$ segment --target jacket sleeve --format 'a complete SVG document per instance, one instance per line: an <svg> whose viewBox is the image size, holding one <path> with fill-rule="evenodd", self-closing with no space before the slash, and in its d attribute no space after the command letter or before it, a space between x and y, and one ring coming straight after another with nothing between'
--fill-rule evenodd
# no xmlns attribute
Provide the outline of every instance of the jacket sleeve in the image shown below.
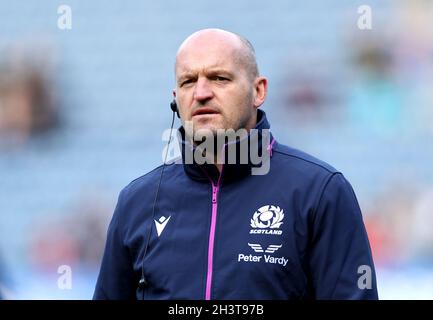
<svg viewBox="0 0 433 320"><path fill-rule="evenodd" d="M313 298L318 299L378 299L375 271L370 246L357 199L351 186L341 173L334 173L328 180L318 201L317 210L313 217L309 259L310 278Z"/></svg>
<svg viewBox="0 0 433 320"><path fill-rule="evenodd" d="M123 213L123 198L122 196L125 191L121 191L113 216L108 228L106 244L101 266L94 293L93 300L118 300L135 299L135 288L134 275L131 258L127 247L124 246L124 242L120 220Z"/></svg>

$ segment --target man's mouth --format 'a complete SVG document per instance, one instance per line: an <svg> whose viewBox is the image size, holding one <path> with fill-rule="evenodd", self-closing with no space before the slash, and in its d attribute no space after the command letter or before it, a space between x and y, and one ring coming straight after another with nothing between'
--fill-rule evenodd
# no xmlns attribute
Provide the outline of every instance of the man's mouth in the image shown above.
<svg viewBox="0 0 433 320"><path fill-rule="evenodd" d="M193 112L192 117L196 116L200 116L209 115L219 114L218 110L212 108L206 107L202 107L200 108L199 108Z"/></svg>

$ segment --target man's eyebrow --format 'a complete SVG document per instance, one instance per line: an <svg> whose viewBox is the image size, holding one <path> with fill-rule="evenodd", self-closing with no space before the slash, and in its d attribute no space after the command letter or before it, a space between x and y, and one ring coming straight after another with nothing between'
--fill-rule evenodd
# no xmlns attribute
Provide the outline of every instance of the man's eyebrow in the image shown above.
<svg viewBox="0 0 433 320"><path fill-rule="evenodd" d="M192 72L188 71L188 72L181 73L177 78L178 80L182 79L196 76L196 74Z"/></svg>
<svg viewBox="0 0 433 320"><path fill-rule="evenodd" d="M234 73L228 70L224 69L218 69L216 68L214 69L211 68L207 70L204 70L205 75L208 76L223 75L229 77L234 77ZM182 73L177 77L177 81L180 82L184 81L186 79L192 78L196 78L198 73L197 71L196 71L189 70Z"/></svg>
<svg viewBox="0 0 433 320"><path fill-rule="evenodd" d="M230 76L231 76L232 78L233 74L231 71L223 69L211 69L205 72L209 75L216 75L218 74Z"/></svg>

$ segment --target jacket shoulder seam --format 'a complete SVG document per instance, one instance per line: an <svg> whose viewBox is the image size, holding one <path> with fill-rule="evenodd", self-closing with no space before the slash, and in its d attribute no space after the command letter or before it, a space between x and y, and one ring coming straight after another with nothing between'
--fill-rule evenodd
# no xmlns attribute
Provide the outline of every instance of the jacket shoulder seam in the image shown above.
<svg viewBox="0 0 433 320"><path fill-rule="evenodd" d="M329 184L334 176L338 175L342 175L342 173L338 172L332 172L331 174L324 179L324 182L318 197L314 207L314 212L313 216L315 220L315 218L321 202L324 194Z"/></svg>
<svg viewBox="0 0 433 320"><path fill-rule="evenodd" d="M158 170L158 169L162 169L162 168L164 165L163 163L162 165L160 165L148 172L136 178L126 185L124 189L127 189L135 182ZM165 164L165 167L167 167L172 165L175 163L171 163L169 164Z"/></svg>
<svg viewBox="0 0 433 320"><path fill-rule="evenodd" d="M321 164L314 161L309 160L302 157L291 154L279 150L275 150L274 148L273 152L282 154L286 156L298 159L312 164L320 167L328 172L332 174L341 173L340 171L336 169L332 170Z"/></svg>

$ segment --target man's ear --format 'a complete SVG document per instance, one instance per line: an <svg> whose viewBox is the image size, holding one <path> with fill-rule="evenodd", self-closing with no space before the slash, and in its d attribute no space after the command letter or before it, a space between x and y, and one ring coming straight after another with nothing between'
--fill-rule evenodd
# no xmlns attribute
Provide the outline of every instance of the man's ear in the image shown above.
<svg viewBox="0 0 433 320"><path fill-rule="evenodd" d="M267 94L267 79L264 77L257 77L254 82L254 105L257 109L258 108L263 104L266 98Z"/></svg>
<svg viewBox="0 0 433 320"><path fill-rule="evenodd" d="M176 89L174 89L172 90L173 98L176 98Z"/></svg>

